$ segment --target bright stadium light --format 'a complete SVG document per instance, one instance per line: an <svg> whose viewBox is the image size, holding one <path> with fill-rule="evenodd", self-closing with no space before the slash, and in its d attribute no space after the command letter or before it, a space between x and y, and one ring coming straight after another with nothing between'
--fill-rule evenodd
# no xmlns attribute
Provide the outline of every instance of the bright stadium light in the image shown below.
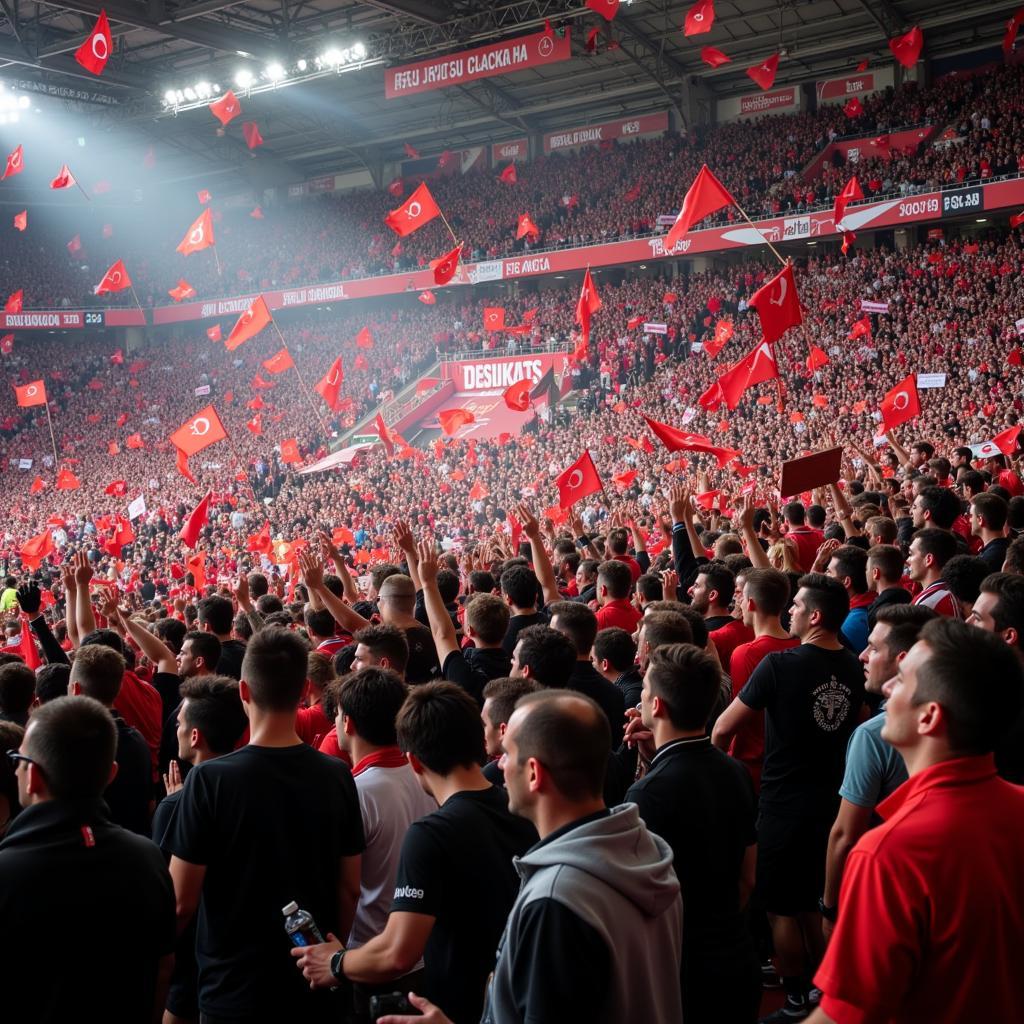
<svg viewBox="0 0 1024 1024"><path fill-rule="evenodd" d="M235 84L242 89L247 89L253 84L253 74L249 69L243 68L238 71L235 76Z"/></svg>
<svg viewBox="0 0 1024 1024"><path fill-rule="evenodd" d="M285 70L279 62L273 62L266 67L265 72L266 78L272 82L277 82L283 79L286 74Z"/></svg>

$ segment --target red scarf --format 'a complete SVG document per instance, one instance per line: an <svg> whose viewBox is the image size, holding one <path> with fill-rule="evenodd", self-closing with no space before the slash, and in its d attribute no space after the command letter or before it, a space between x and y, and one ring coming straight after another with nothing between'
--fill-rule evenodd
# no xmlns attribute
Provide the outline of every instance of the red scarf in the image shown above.
<svg viewBox="0 0 1024 1024"><path fill-rule="evenodd" d="M375 767L396 768L407 764L406 755L396 746L391 746L379 750L366 756L352 767L352 776L356 777L370 768Z"/></svg>

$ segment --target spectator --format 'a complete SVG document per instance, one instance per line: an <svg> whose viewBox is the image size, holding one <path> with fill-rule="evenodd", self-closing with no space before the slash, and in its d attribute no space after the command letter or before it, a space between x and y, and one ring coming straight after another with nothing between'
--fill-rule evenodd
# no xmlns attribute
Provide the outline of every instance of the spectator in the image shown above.
<svg viewBox="0 0 1024 1024"><path fill-rule="evenodd" d="M990 572L1000 572L1011 540L1004 535L1009 511L1007 503L997 495L985 492L972 497L970 508L972 534L981 539L983 546L976 556L984 561Z"/></svg>
<svg viewBox="0 0 1024 1024"><path fill-rule="evenodd" d="M241 668L246 648L245 644L231 635L234 612L230 601L223 597L215 596L202 599L197 603L200 629L215 636L220 643L220 655L215 668L221 674L237 679L241 678Z"/></svg>
<svg viewBox="0 0 1024 1024"><path fill-rule="evenodd" d="M875 596L867 610L869 627L873 628L879 611L886 606L910 603L912 597L908 589L901 585L904 565L903 554L891 542L875 543L868 549L867 571L868 585Z"/></svg>
<svg viewBox="0 0 1024 1024"><path fill-rule="evenodd" d="M577 655L576 647L566 635L545 625L534 625L520 631L513 653L511 671L512 676L530 678L544 688L562 688L574 670Z"/></svg>
<svg viewBox="0 0 1024 1024"><path fill-rule="evenodd" d="M956 554L957 548L953 534L944 528L928 527L918 531L911 542L908 563L909 577L923 588L913 599L913 604L931 608L941 615L957 618L963 618L960 605L941 576L942 571L947 562Z"/></svg>
<svg viewBox="0 0 1024 1024"><path fill-rule="evenodd" d="M622 692L625 708L636 708L640 702L642 686L642 677L636 666L637 645L630 634L622 628L610 627L597 632L593 646L591 660L594 667L605 679L612 683Z"/></svg>
<svg viewBox="0 0 1024 1024"><path fill-rule="evenodd" d="M826 574L842 583L848 595L850 609L842 627L842 634L855 654L860 655L866 646L870 629L868 621L868 608L874 603L874 596L868 590L866 571L868 556L862 548L848 544L835 548L828 562Z"/></svg>
<svg viewBox="0 0 1024 1024"><path fill-rule="evenodd" d="M597 613L597 629L603 629L615 626L633 633L642 615L632 605L629 600L630 591L635 581L630 571L629 566L618 560L613 559L601 563L598 570L597 589L597 599L600 607Z"/></svg>
<svg viewBox="0 0 1024 1024"><path fill-rule="evenodd" d="M484 699L481 717L484 727L485 749L489 760L483 769L484 776L492 785L504 787L504 776L500 768L499 762L502 752L501 742L511 715L519 698L528 693L536 692L541 688L534 680L521 677L515 678L507 677L491 680L484 688L483 695Z"/></svg>
<svg viewBox="0 0 1024 1024"><path fill-rule="evenodd" d="M35 694L36 674L22 662L15 661L0 667L0 721L7 721L23 727L27 725L29 713Z"/></svg>

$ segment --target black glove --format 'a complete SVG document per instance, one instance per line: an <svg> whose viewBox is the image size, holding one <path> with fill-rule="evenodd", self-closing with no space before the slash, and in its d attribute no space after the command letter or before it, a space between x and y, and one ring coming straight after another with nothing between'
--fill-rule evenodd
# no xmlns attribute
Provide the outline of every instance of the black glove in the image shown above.
<svg viewBox="0 0 1024 1024"><path fill-rule="evenodd" d="M17 588L16 592L19 604L22 610L26 613L33 616L38 615L41 603L41 594L38 586L34 581Z"/></svg>

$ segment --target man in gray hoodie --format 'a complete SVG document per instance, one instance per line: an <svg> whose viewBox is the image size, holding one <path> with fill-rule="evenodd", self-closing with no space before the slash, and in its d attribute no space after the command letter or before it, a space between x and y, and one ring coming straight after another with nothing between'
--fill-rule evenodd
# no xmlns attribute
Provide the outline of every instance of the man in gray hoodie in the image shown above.
<svg viewBox="0 0 1024 1024"><path fill-rule="evenodd" d="M546 690L520 698L504 735L502 765L512 811L533 821L542 840L515 861L522 883L498 949L497 963L488 990L482 1024L545 1024L579 1019L590 1024L619 1024L630 1019L650 1024L678 1024L683 1020L679 973L682 937L682 903L669 845L645 828L633 804L608 810L601 799L610 733L606 716L593 700L570 690ZM383 1016L379 1024L444 1024L448 1019L426 1000L409 995L424 1017Z"/></svg>

